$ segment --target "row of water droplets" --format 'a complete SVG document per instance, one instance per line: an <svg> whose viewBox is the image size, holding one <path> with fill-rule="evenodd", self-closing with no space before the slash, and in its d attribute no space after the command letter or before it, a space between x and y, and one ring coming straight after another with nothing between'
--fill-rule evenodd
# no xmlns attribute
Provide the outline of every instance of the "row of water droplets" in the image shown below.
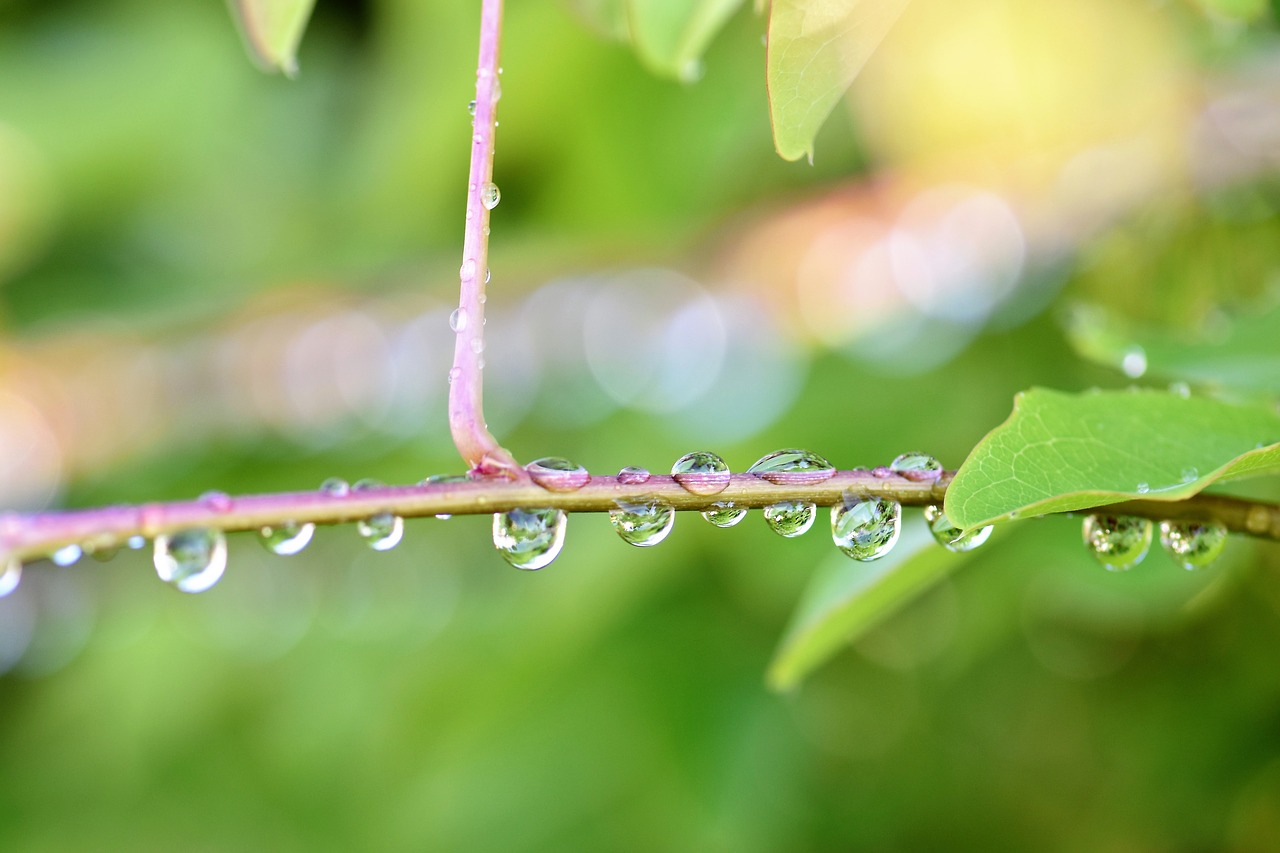
<svg viewBox="0 0 1280 853"><path fill-rule="evenodd" d="M1082 528L1083 540L1090 553L1107 569L1113 571L1128 571L1141 563L1146 556L1153 540L1156 524L1151 520L1137 517L1095 514L1085 517ZM1228 536L1228 529L1220 523L1164 520L1159 523L1160 541L1163 548L1173 560L1187 570L1200 569L1214 562L1224 550Z"/></svg>
<svg viewBox="0 0 1280 853"><path fill-rule="evenodd" d="M894 501L845 491L841 501L831 508L832 537L839 550L856 560L869 561L885 556L897 542L901 525L901 505ZM563 548L568 517L563 510L522 508L494 515L493 536L495 547L511 564L521 569L540 569L551 563ZM642 548L662 543L674 526L675 507L655 496L638 496L618 500L608 515L613 528L625 542ZM748 468L748 473L778 485L814 485L835 476L836 467L815 452L791 448L768 453ZM732 476L730 467L715 453L700 451L682 455L672 467L672 476L679 485L692 494L710 498L728 488ZM591 480L587 469L561 457L545 457L526 466L533 481L549 491L564 492L580 489ZM762 514L769 527L783 537L797 537L811 529L817 514L816 503L788 500L766 506ZM990 526L966 534L949 522L940 506L926 506L925 519L935 540L952 551L966 551L978 547L990 536ZM944 468L936 459L921 453L905 453L888 465L871 471L876 478L898 476L918 482L938 479ZM716 502L699 514L714 526L725 528L739 524L748 511L729 500ZM644 485L652 475L644 468L626 467L615 478L621 486Z"/></svg>

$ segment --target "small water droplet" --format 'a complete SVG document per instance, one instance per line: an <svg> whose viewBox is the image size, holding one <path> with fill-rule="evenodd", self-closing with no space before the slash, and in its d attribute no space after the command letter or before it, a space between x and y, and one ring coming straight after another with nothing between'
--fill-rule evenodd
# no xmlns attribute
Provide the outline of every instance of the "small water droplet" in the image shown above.
<svg viewBox="0 0 1280 853"><path fill-rule="evenodd" d="M555 509L515 509L508 512L495 514L493 522L493 539L495 547L510 564L519 569L528 570L539 570L550 564L562 551L567 525L566 513Z"/></svg>
<svg viewBox="0 0 1280 853"><path fill-rule="evenodd" d="M127 546L133 550L140 550L146 546L146 538L140 535L132 535L127 541Z"/></svg>
<svg viewBox="0 0 1280 853"><path fill-rule="evenodd" d="M454 367L449 370L447 377L449 384L451 384L461 376L461 369L458 367Z"/></svg>
<svg viewBox="0 0 1280 853"><path fill-rule="evenodd" d="M913 482L925 482L938 479L944 469L941 463L935 458L926 454L917 452L909 452L898 455L889 466L889 470Z"/></svg>
<svg viewBox="0 0 1280 853"><path fill-rule="evenodd" d="M1135 489L1136 493L1141 494L1145 494L1150 491L1150 487L1148 483L1144 482L1141 482L1136 485Z"/></svg>
<svg viewBox="0 0 1280 853"><path fill-rule="evenodd" d="M449 325L451 330L456 333L466 329L468 317L465 308L459 307L453 310L449 318Z"/></svg>
<svg viewBox="0 0 1280 853"><path fill-rule="evenodd" d="M718 494L728 487L731 477L729 466L717 454L706 451L698 451L683 455L674 463L671 472L676 482L689 492L696 495L708 496Z"/></svg>
<svg viewBox="0 0 1280 853"><path fill-rule="evenodd" d="M200 496L199 502L215 512L224 513L231 511L233 507L233 502L231 497L227 493L219 491L209 491Z"/></svg>
<svg viewBox="0 0 1280 853"><path fill-rule="evenodd" d="M878 466L870 471L872 476L878 479L887 479L894 476L894 472L887 466Z"/></svg>
<svg viewBox="0 0 1280 853"><path fill-rule="evenodd" d="M107 562L113 559L120 551L118 542L105 543L105 542L100 544L96 544L92 546L86 545L84 551L97 562Z"/></svg>
<svg viewBox="0 0 1280 853"><path fill-rule="evenodd" d="M484 283L489 285L492 277L491 268L486 268Z"/></svg>
<svg viewBox="0 0 1280 853"><path fill-rule="evenodd" d="M641 499L616 501L616 508L609 510L610 521L618 535L625 541L638 547L648 547L658 544L666 538L674 525L675 513L671 506L657 499Z"/></svg>
<svg viewBox="0 0 1280 853"><path fill-rule="evenodd" d="M637 485L645 483L651 478L651 474L648 470L641 467L628 466L621 469L617 477L617 483L624 485Z"/></svg>
<svg viewBox="0 0 1280 853"><path fill-rule="evenodd" d="M195 528L157 536L154 543L154 563L158 576L164 581L187 593L198 593L207 590L219 581L225 571L227 556L226 539L221 531L201 528Z"/></svg>
<svg viewBox="0 0 1280 853"><path fill-rule="evenodd" d="M474 117L476 113L477 107L477 101L473 99L474 100L469 101L468 107L468 111L471 116Z"/></svg>
<svg viewBox="0 0 1280 853"><path fill-rule="evenodd" d="M477 337L471 339L470 346L471 351L478 355L484 352L485 346L484 339Z"/></svg>
<svg viewBox="0 0 1280 853"><path fill-rule="evenodd" d="M260 529L259 534L260 541L270 551L281 556L291 556L300 553L311 541L315 531L315 524L311 523L300 524L293 521L287 521L277 526L265 526Z"/></svg>
<svg viewBox="0 0 1280 853"><path fill-rule="evenodd" d="M756 475L772 483L782 485L803 485L823 482L834 475L836 469L829 461L815 453L803 449L789 448L772 452L762 457L748 468L748 472Z"/></svg>
<svg viewBox="0 0 1280 853"><path fill-rule="evenodd" d="M716 527L729 528L739 523L747 514L747 509L738 507L731 501L722 501L712 504L712 508L701 512L702 517Z"/></svg>
<svg viewBox="0 0 1280 853"><path fill-rule="evenodd" d="M590 479L590 475L586 468L561 457L544 457L527 464L526 469L535 483L549 491L564 492L576 491L586 485Z"/></svg>
<svg viewBox="0 0 1280 853"><path fill-rule="evenodd" d="M1142 562L1146 555L1152 540L1154 525L1150 520L1139 517L1091 515L1085 518L1082 527L1083 540L1088 550L1103 566L1112 571L1127 571Z"/></svg>
<svg viewBox="0 0 1280 853"><path fill-rule="evenodd" d="M386 551L395 547L402 540L404 529L404 520L400 516L385 512L376 514L356 523L357 532L370 548L376 551Z"/></svg>
<svg viewBox="0 0 1280 853"><path fill-rule="evenodd" d="M1198 469L1194 467L1183 468L1181 475L1181 479L1183 484L1191 483L1198 479L1199 476Z"/></svg>
<svg viewBox="0 0 1280 853"><path fill-rule="evenodd" d="M1191 390L1189 384L1181 381L1177 381L1170 384L1168 389L1170 393L1182 398L1187 399L1191 397Z"/></svg>
<svg viewBox="0 0 1280 853"><path fill-rule="evenodd" d="M1121 368L1124 374L1130 378L1139 378L1147 372L1147 357L1143 347L1136 345L1132 345L1125 350L1121 360Z"/></svg>
<svg viewBox="0 0 1280 853"><path fill-rule="evenodd" d="M497 207L501 198L501 194L497 185L492 182L487 182L481 189L481 202L486 209L491 210Z"/></svg>
<svg viewBox="0 0 1280 853"><path fill-rule="evenodd" d="M460 278L465 280L474 278L476 271L476 263L474 259L467 258L460 266Z"/></svg>
<svg viewBox="0 0 1280 853"><path fill-rule="evenodd" d="M493 100L496 101L500 100L502 92L501 84L499 78L494 78L492 90L493 94ZM499 74L503 73L501 67L499 70Z"/></svg>
<svg viewBox="0 0 1280 853"><path fill-rule="evenodd" d="M69 544L53 552L50 556L50 560L56 565L64 567L72 565L79 561L83 553L82 547L77 544Z"/></svg>
<svg viewBox="0 0 1280 853"><path fill-rule="evenodd" d="M337 496L346 496L350 491L350 485L344 479L333 477L327 479L320 485L319 490L330 495Z"/></svg>
<svg viewBox="0 0 1280 853"><path fill-rule="evenodd" d="M935 540L946 549L957 553L970 551L985 543L993 531L993 526L987 526L966 534L962 530L951 523L940 506L930 505L924 508L924 517Z"/></svg>
<svg viewBox="0 0 1280 853"><path fill-rule="evenodd" d="M1218 559L1225 547L1228 535L1228 529L1221 524L1209 523L1162 521L1160 525L1160 540L1164 549L1179 565L1188 570L1196 570L1207 566Z"/></svg>
<svg viewBox="0 0 1280 853"><path fill-rule="evenodd" d="M20 583L22 572L22 562L15 558L10 558L0 573L0 598L7 596L16 590Z"/></svg>
<svg viewBox="0 0 1280 853"><path fill-rule="evenodd" d="M896 502L877 497L862 497L846 491L841 502L832 506L831 514L832 538L837 547L848 556L859 561L872 561L885 556L898 540L901 527L901 505Z"/></svg>
<svg viewBox="0 0 1280 853"><path fill-rule="evenodd" d="M799 537L810 529L816 516L816 505L811 503L788 501L766 506L763 511L763 517L770 528L776 533L787 538Z"/></svg>

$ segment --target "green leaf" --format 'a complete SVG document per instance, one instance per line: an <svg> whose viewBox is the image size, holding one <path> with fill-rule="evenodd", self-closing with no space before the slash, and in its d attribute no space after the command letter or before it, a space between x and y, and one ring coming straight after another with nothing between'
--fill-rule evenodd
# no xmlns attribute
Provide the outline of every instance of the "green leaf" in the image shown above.
<svg viewBox="0 0 1280 853"><path fill-rule="evenodd" d="M742 4L743 0L628 0L628 19L631 38L636 52L644 63L656 73L688 82L696 80L701 74L700 58L715 35Z"/></svg>
<svg viewBox="0 0 1280 853"><path fill-rule="evenodd" d="M1170 379L1183 380L1203 386L1250 392L1280 393L1280 348L1277 344L1276 328L1280 328L1280 306L1242 316L1228 323L1222 333L1197 339L1149 329L1130 330L1102 309L1091 306L1079 306L1067 321L1067 337L1074 349L1085 358L1136 375L1144 372Z"/></svg>
<svg viewBox="0 0 1280 853"><path fill-rule="evenodd" d="M282 71L289 77L295 76L298 69L296 55L301 38L309 19L315 0L228 0L234 17L241 31L251 56L259 66L268 71Z"/></svg>
<svg viewBox="0 0 1280 853"><path fill-rule="evenodd" d="M922 523L903 528L898 542L888 555L872 563L861 563L839 555L815 574L769 667L766 681L775 690L792 690L810 673L840 650L962 565L976 552L952 553L937 544Z"/></svg>
<svg viewBox="0 0 1280 853"><path fill-rule="evenodd" d="M773 0L768 29L767 79L775 145L779 155L791 161L807 155L812 162L814 136L904 8L908 0Z"/></svg>
<svg viewBox="0 0 1280 853"><path fill-rule="evenodd" d="M1272 406L1236 404L1157 391L1088 392L1074 395L1040 388L1018 394L1011 417L985 437L966 459L947 490L945 510L952 522L968 530L1014 516L1068 511L1136 499L1172 501L1185 499L1218 481L1280 471L1280 416Z"/></svg>

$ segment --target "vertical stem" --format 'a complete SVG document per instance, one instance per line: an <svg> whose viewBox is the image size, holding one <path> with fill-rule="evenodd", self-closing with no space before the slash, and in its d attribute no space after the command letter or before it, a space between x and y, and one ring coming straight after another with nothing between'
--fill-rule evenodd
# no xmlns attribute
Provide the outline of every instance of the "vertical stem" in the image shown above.
<svg viewBox="0 0 1280 853"><path fill-rule="evenodd" d="M482 408L482 387L485 285L488 275L488 241L490 212L483 202L492 180L496 121L496 104L499 94L499 46L502 17L502 0L482 0L478 67L465 227L463 260L460 270L460 300L454 323L456 335L454 361L450 374L449 424L456 447L472 470L484 474L524 478L524 471L508 451L501 447L488 431Z"/></svg>

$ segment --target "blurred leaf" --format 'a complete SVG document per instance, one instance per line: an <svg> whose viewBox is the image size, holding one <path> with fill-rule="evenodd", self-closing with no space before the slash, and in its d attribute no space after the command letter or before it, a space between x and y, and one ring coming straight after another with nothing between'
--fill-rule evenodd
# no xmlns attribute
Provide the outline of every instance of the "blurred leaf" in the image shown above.
<svg viewBox="0 0 1280 853"><path fill-rule="evenodd" d="M622 41L629 40L629 30L625 0L571 0L571 5L590 27L606 37Z"/></svg>
<svg viewBox="0 0 1280 853"><path fill-rule="evenodd" d="M1020 515L1068 511L1136 499L1171 501L1184 499L1223 479L1280 472L1280 415L1270 406L1234 404L1158 391L1091 392L1075 395L1044 389L1032 389L1016 396L1013 415L977 444L948 487L945 510L953 522L967 530Z"/></svg>
<svg viewBox="0 0 1280 853"><path fill-rule="evenodd" d="M628 0L627 7L630 35L637 53L645 64L657 73L691 83L700 76L700 58L712 39L730 17L742 4L743 0ZM603 8L617 4L601 2L592 5Z"/></svg>
<svg viewBox="0 0 1280 853"><path fill-rule="evenodd" d="M773 0L768 31L767 80L775 145L780 156L793 161L807 155L812 161L814 136L904 8L908 0Z"/></svg>
<svg viewBox="0 0 1280 853"><path fill-rule="evenodd" d="M938 546L923 524L905 527L895 548L886 556L871 563L862 563L849 559L833 560L815 574L769 667L766 680L774 690L792 690L810 673L843 648L965 563L975 551L956 554Z"/></svg>
<svg viewBox="0 0 1280 853"><path fill-rule="evenodd" d="M1103 309L1086 306L1074 311L1067 323L1067 337L1073 348L1083 357L1098 363L1125 370L1127 359L1137 359L1142 370L1166 378L1240 391L1280 393L1280 348L1277 344L1276 330L1280 325L1280 306L1240 317L1227 325L1224 334L1210 340L1193 340L1152 329L1129 330Z"/></svg>
<svg viewBox="0 0 1280 853"><path fill-rule="evenodd" d="M296 55L298 46L313 7L314 0L229 0L230 7L244 37L251 56L259 66L268 71L281 71L291 78L298 70Z"/></svg>

